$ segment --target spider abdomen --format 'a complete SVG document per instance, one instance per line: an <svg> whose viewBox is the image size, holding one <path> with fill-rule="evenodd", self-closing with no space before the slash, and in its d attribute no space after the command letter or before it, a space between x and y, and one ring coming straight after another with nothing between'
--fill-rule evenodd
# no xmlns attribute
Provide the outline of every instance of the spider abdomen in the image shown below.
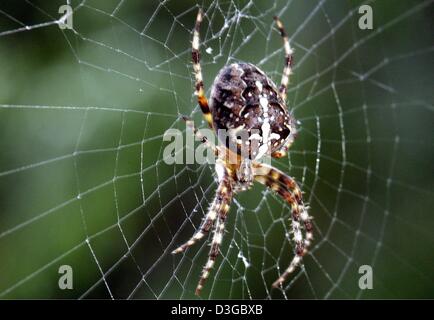
<svg viewBox="0 0 434 320"><path fill-rule="evenodd" d="M283 100L279 94L274 83L257 67L248 63L239 63L226 66L222 68L215 80L211 90L210 105L214 129L226 131L228 135L222 135L218 132L220 138L224 136L226 147L232 142L232 146L236 146L236 152L241 155L242 145L247 146L248 158L259 158L266 154L269 154L281 148L290 134L293 127L293 120L286 108ZM247 138L241 139L240 131L246 133Z"/></svg>

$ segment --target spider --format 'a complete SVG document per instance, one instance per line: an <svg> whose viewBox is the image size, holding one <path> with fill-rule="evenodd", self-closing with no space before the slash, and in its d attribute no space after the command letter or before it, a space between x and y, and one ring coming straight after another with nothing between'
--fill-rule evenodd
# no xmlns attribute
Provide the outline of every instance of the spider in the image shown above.
<svg viewBox="0 0 434 320"><path fill-rule="evenodd" d="M206 121L214 131L226 130L233 133L228 136L237 148L228 148L228 138L223 139L224 144L214 145L196 129L192 120L187 117L183 117L187 124L198 138L214 151L217 159L215 166L218 183L215 197L199 228L189 240L171 253L181 253L206 236L214 226L214 232L207 262L204 267L195 292L199 296L218 256L225 229L225 223L232 199L236 193L250 189L255 181L263 184L278 194L291 207L291 230L295 254L288 267L272 285L274 287L280 286L299 264L313 238L313 224L302 199L302 192L294 179L278 169L258 161L265 155L270 155L275 158L283 157L293 142L296 135L295 119L286 107L286 93L289 77L292 72L293 52L282 24L278 17L273 17L283 40L285 55L285 61L280 89L257 67L249 63L233 63L222 68L215 79L211 91L210 104L206 98L201 70L199 46L199 31L204 12L199 8L193 33L192 48L192 57L195 80L195 94ZM250 135L247 141L240 141L237 137L238 130L246 130ZM248 146L248 155L240 153L240 147L243 143ZM235 155L235 161L228 161L228 155Z"/></svg>

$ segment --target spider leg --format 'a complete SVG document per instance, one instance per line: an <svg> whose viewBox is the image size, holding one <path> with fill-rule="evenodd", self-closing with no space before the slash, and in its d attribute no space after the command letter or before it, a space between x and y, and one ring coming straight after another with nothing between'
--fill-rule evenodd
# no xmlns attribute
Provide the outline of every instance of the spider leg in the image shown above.
<svg viewBox="0 0 434 320"><path fill-rule="evenodd" d="M282 149L284 150L278 150L272 153L271 156L275 158L280 158L285 157L287 153L286 150Z"/></svg>
<svg viewBox="0 0 434 320"><path fill-rule="evenodd" d="M216 259L219 253L219 249L222 241L225 228L225 223L227 211L230 209L228 204L224 209L222 209L219 215L215 228L214 235L212 241L208 259L204 267L199 281L195 291L195 295L199 296L207 279L209 276L210 272L214 265Z"/></svg>
<svg viewBox="0 0 434 320"><path fill-rule="evenodd" d="M282 23L276 15L274 18L278 29L283 40L284 45L285 57L284 69L283 70L280 88L279 89L279 93L283 100L286 101L286 93L290 75L292 74L293 56L293 50L290 46L289 40L285 30ZM286 156L288 150L293 141L294 136L291 140L287 141L283 148L272 153L272 157L277 158L281 158ZM294 132L295 128L292 129Z"/></svg>
<svg viewBox="0 0 434 320"><path fill-rule="evenodd" d="M295 180L276 168L263 164L258 164L255 168L255 180L267 186L281 196L291 207L291 223L293 238L295 245L295 255L288 267L280 277L273 283L272 287L277 287L286 280L290 273L292 273L299 264L303 256L307 252L307 248L310 244L313 238L313 226L310 217L307 212L307 208L304 204L302 198L302 193ZM302 223L305 233L304 237L302 231Z"/></svg>
<svg viewBox="0 0 434 320"><path fill-rule="evenodd" d="M279 89L279 93L284 101L286 100L286 92L289 81L289 78L292 73L293 55L293 51L290 45L288 37L285 31L282 23L276 15L274 18L278 29L283 39L285 55L285 63L284 67L281 81L281 85Z"/></svg>
<svg viewBox="0 0 434 320"><path fill-rule="evenodd" d="M225 222L229 209L229 205L232 198L232 192L230 184L227 180L228 180L226 175L221 182L223 186L222 190L216 196L216 201L220 203L219 210L217 213L217 221L215 227L207 262L203 268L202 273L195 291L195 295L199 296L214 264L217 257L219 253L219 249L222 242L223 236L225 229Z"/></svg>
<svg viewBox="0 0 434 320"><path fill-rule="evenodd" d="M200 61L199 43L200 43L199 29L203 18L203 13L202 9L199 9L197 16L193 34L192 49L192 56L193 66L195 77L195 94L198 98L198 102L203 113L205 119L211 128L213 127L212 122L212 117L211 113L205 93Z"/></svg>
<svg viewBox="0 0 434 320"><path fill-rule="evenodd" d="M194 121L190 118L186 116L182 115L182 119L185 121L187 126L192 130L194 134L197 138L199 140L203 143L213 151L215 155L218 155L218 147L217 147L207 139L207 137L201 134L201 133L195 126Z"/></svg>
<svg viewBox="0 0 434 320"><path fill-rule="evenodd" d="M291 138L287 140L281 149L276 151L271 154L272 157L277 158L281 158L287 155L287 152L292 144L297 135L296 129L294 126L291 131L293 132Z"/></svg>
<svg viewBox="0 0 434 320"><path fill-rule="evenodd" d="M172 254L176 254L185 251L189 247L193 246L196 242L202 239L209 231L213 225L216 219L220 212L224 211L229 202L227 199L228 195L228 188L225 183L220 183L217 189L215 198L209 209L207 214L203 220L197 232L186 242L180 246L176 249L172 251Z"/></svg>

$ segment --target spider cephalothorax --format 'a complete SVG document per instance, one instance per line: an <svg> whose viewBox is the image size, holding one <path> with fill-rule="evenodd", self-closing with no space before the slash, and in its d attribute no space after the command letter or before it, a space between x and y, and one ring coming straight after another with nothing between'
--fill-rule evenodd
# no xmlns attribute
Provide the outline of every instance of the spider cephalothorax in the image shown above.
<svg viewBox="0 0 434 320"><path fill-rule="evenodd" d="M287 36L279 19L275 18L278 29L284 41L285 63L280 87L277 89L275 84L257 67L248 63L236 63L223 67L215 79L211 92L210 105L205 95L200 62L199 43L199 29L204 13L199 9L195 26L192 45L192 55L198 101L205 118L211 128L215 130L222 144L218 146L212 145L194 126L194 122L185 116L184 119L200 140L213 150L217 157L215 168L217 176L218 186L215 197L198 230L191 239L173 251L173 253L182 252L200 240L214 228L209 256L196 289L196 294L199 295L219 253L219 248L223 239L226 219L233 196L237 193L249 189L255 181L264 184L284 199L291 208L291 231L295 255L288 267L278 279L273 283L273 287L280 286L300 262L312 239L313 224L302 199L302 192L294 179L274 167L258 162L263 156L268 155L277 158L283 157L295 138L296 131L294 118L286 107L286 89L292 69L292 53ZM243 153L243 146L247 146L247 153Z"/></svg>

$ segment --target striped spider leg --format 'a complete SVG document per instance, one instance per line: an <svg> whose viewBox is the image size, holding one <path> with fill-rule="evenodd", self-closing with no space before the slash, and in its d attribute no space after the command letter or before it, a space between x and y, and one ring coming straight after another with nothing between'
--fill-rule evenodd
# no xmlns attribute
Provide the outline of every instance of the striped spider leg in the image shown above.
<svg viewBox="0 0 434 320"><path fill-rule="evenodd" d="M300 262L303 256L307 252L307 248L310 244L313 238L313 227L311 219L307 212L308 208L304 204L302 198L302 193L298 185L293 178L289 176L277 169L265 164L255 163L254 168L255 181L260 182L275 192L284 200L288 203L291 209L291 225L293 238L292 239L295 244L295 255L290 264L283 274L273 283L273 287L277 287L286 280L290 273L292 273Z"/></svg>
<svg viewBox="0 0 434 320"><path fill-rule="evenodd" d="M204 143L207 147L211 149L216 156L218 156L219 152L219 147L214 145L211 141L210 142L206 136L205 136L196 128L193 120L187 116L181 114L181 118L185 121L186 125L193 133L200 142Z"/></svg>
<svg viewBox="0 0 434 320"><path fill-rule="evenodd" d="M216 162L216 171L218 175L218 179L219 183L214 200L211 205L197 232L185 243L173 251L172 254L181 253L208 234L215 223L213 239L212 240L207 262L204 267L198 284L194 293L199 296L202 289L207 279L219 253L219 248L222 242L223 236L225 229L225 221L230 207L230 203L233 195L232 186L229 175L222 160L218 159Z"/></svg>
<svg viewBox="0 0 434 320"><path fill-rule="evenodd" d="M283 40L284 46L285 57L284 58L284 67L282 75L281 84L279 88L279 94L286 103L286 94L290 76L293 72L293 60L294 62L293 53L293 49L291 48L287 34L280 19L276 15L274 18L277 27ZM282 148L272 153L272 157L277 158L281 158L285 156L293 141L296 136L296 129L293 125L293 134L287 138L287 140Z"/></svg>
<svg viewBox="0 0 434 320"><path fill-rule="evenodd" d="M197 97L199 105L203 113L205 119L210 127L213 128L212 120L212 116L208 102L208 100L205 95L203 79L201 68L200 59L200 53L199 49L200 41L199 29L203 18L203 10L199 9L197 16L195 25L193 33L192 50L192 55L193 67L195 78L195 94Z"/></svg>
<svg viewBox="0 0 434 320"><path fill-rule="evenodd" d="M293 56L293 50L290 46L289 40L285 30L282 23L279 18L275 16L274 19L276 23L278 29L283 40L284 44L285 59L284 68L282 75L281 84L279 90L279 92L283 100L286 100L286 93L290 75L292 74Z"/></svg>

